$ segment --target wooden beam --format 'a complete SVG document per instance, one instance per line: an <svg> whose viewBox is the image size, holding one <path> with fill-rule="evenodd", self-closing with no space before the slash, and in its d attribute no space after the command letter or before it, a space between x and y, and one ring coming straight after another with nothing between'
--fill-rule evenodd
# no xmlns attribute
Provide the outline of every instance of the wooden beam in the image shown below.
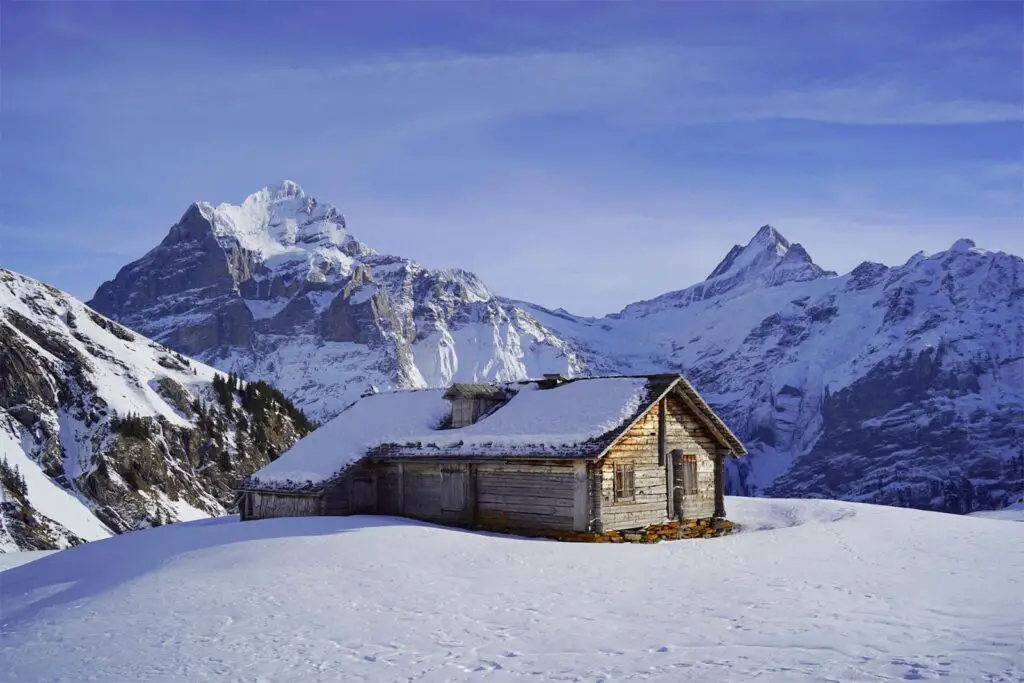
<svg viewBox="0 0 1024 683"><path fill-rule="evenodd" d="M405 511L404 488L405 481L404 472L404 463L400 462L397 465L398 487L398 511L399 515L404 515Z"/></svg>
<svg viewBox="0 0 1024 683"><path fill-rule="evenodd" d="M574 476L573 527L573 531L586 531L589 514L588 508L588 486L587 465L585 461L581 460L574 461Z"/></svg>
<svg viewBox="0 0 1024 683"><path fill-rule="evenodd" d="M667 408L666 401L663 397L659 402L658 431L658 464L663 467L666 463L666 410Z"/></svg>
<svg viewBox="0 0 1024 683"><path fill-rule="evenodd" d="M724 479L725 475L724 471L725 455L723 448L716 449L714 468L714 491L715 507L714 518L725 518L724 493Z"/></svg>

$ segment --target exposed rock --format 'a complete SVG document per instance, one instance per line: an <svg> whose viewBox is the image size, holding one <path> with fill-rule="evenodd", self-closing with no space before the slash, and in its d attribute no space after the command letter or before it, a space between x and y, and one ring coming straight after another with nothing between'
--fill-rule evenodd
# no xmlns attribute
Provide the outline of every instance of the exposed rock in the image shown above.
<svg viewBox="0 0 1024 683"><path fill-rule="evenodd" d="M232 485L276 457L311 427L287 400L265 385L237 384L218 392L216 371L126 330L62 292L0 268L0 462L24 476L25 492L0 482L5 491L0 530L0 551L64 547L142 527L189 518L225 514L234 504Z"/></svg>

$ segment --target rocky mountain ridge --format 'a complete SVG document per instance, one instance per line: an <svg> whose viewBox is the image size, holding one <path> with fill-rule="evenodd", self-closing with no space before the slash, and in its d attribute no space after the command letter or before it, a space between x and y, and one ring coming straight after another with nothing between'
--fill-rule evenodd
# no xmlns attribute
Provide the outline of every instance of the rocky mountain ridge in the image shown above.
<svg viewBox="0 0 1024 683"><path fill-rule="evenodd" d="M113 280L102 285L89 305L127 326L199 360L247 376L270 377L309 414L319 420L330 417L369 388L376 386L433 386L457 380L511 380L550 371L569 373L582 371L571 349L520 309L493 295L478 277L461 269L429 270L408 259L377 254L351 235L339 210L306 195L296 184L288 182L258 191L238 205L193 203L157 248L122 269Z"/></svg>
<svg viewBox="0 0 1024 683"><path fill-rule="evenodd" d="M729 472L731 493L834 497L962 512L996 506L1018 494L1023 481L1019 449L1024 411L1024 266L1019 256L981 250L967 239L936 255L916 254L900 267L866 262L844 276L817 266L806 249L767 224L745 245L735 245L704 282L639 303L604 318L586 318L496 296L475 276L460 270L430 271L405 258L380 255L353 238L339 212L288 182L257 192L238 206L195 203L171 230L163 243L101 286L91 304L120 322L225 370L267 377L319 419L328 418L370 386L438 386L454 381L514 380L547 372L582 373L683 371L748 445L752 454Z"/></svg>
<svg viewBox="0 0 1024 683"><path fill-rule="evenodd" d="M225 514L233 506L233 484L281 453L313 426L284 396L263 382L243 383L143 337L106 318L60 290L0 268L0 551L57 548L163 523Z"/></svg>

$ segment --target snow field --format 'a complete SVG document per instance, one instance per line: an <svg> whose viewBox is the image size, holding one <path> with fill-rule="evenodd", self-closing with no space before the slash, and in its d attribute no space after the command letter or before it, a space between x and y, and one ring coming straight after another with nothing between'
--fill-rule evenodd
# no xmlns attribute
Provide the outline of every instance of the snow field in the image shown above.
<svg viewBox="0 0 1024 683"><path fill-rule="evenodd" d="M0 680L67 681L259 680L264 681L774 681L1019 680L1024 671L1024 524L839 502L728 498L729 516L746 527L733 537L646 545L575 544L466 532L387 517L295 518L241 523L229 518L165 526L63 551L0 574Z"/></svg>

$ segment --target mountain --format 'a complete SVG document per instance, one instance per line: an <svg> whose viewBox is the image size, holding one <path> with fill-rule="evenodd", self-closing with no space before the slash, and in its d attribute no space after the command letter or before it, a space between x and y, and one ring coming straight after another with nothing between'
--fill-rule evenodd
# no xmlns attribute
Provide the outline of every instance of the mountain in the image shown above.
<svg viewBox="0 0 1024 683"><path fill-rule="evenodd" d="M325 682L418 681L643 681L647 683L773 681L1020 681L1024 663L1021 647L1021 579L1024 574L1024 523L834 501L727 498L726 509L741 531L723 538L626 547L579 543L555 543L447 528L390 517L298 517L240 523L236 517L171 525L58 552L0 573L0 681L217 681L225 679ZM681 575L685 590L658 590L651 587L668 574Z"/></svg>
<svg viewBox="0 0 1024 683"><path fill-rule="evenodd" d="M433 387L454 381L509 380L551 372L573 373L582 370L571 349L520 308L495 297L477 276L461 270L429 270L408 259L377 254L350 234L342 214L334 207L307 196L297 184L287 181L254 193L239 205L194 203L156 248L122 269L112 281L102 284L89 304L97 310L187 355L245 376L269 377L307 413L321 420L333 415L374 386Z"/></svg>
<svg viewBox="0 0 1024 683"><path fill-rule="evenodd" d="M735 245L703 282L638 303L603 318L587 318L493 295L476 276L459 270L431 271L400 257L379 255L351 236L340 213L288 182L253 194L239 206L198 203L190 207L161 244L101 286L91 304L105 314L184 353L248 377L266 376L317 419L327 419L371 386L438 386L454 381L511 380L557 371L566 374L684 372L747 444L751 454L731 470L729 489L736 494L830 497L961 512L1002 507L1024 486L1021 425L1024 421L1024 270L1021 257L979 249L968 239L932 256L919 253L899 267L865 262L844 276L818 266L803 245L791 243L773 226L763 225L746 245Z"/></svg>
<svg viewBox="0 0 1024 683"><path fill-rule="evenodd" d="M284 397L264 383L242 384L120 326L56 288L0 268L0 550L60 548L162 523L225 514L233 502L232 484L269 462L312 427L303 415Z"/></svg>
<svg viewBox="0 0 1024 683"><path fill-rule="evenodd" d="M750 454L731 471L730 490L737 493L791 497L827 497L958 512L1003 507L1024 489L1024 274L1021 257L979 249L971 240L960 240L949 250L930 256L919 253L900 267L865 262L843 277L817 267L803 248L789 243L775 230L765 225L745 247L735 247L703 283L626 307L622 312L599 320L550 313L525 304L528 311L562 338L587 349L581 359L630 372L682 370L747 444Z"/></svg>

